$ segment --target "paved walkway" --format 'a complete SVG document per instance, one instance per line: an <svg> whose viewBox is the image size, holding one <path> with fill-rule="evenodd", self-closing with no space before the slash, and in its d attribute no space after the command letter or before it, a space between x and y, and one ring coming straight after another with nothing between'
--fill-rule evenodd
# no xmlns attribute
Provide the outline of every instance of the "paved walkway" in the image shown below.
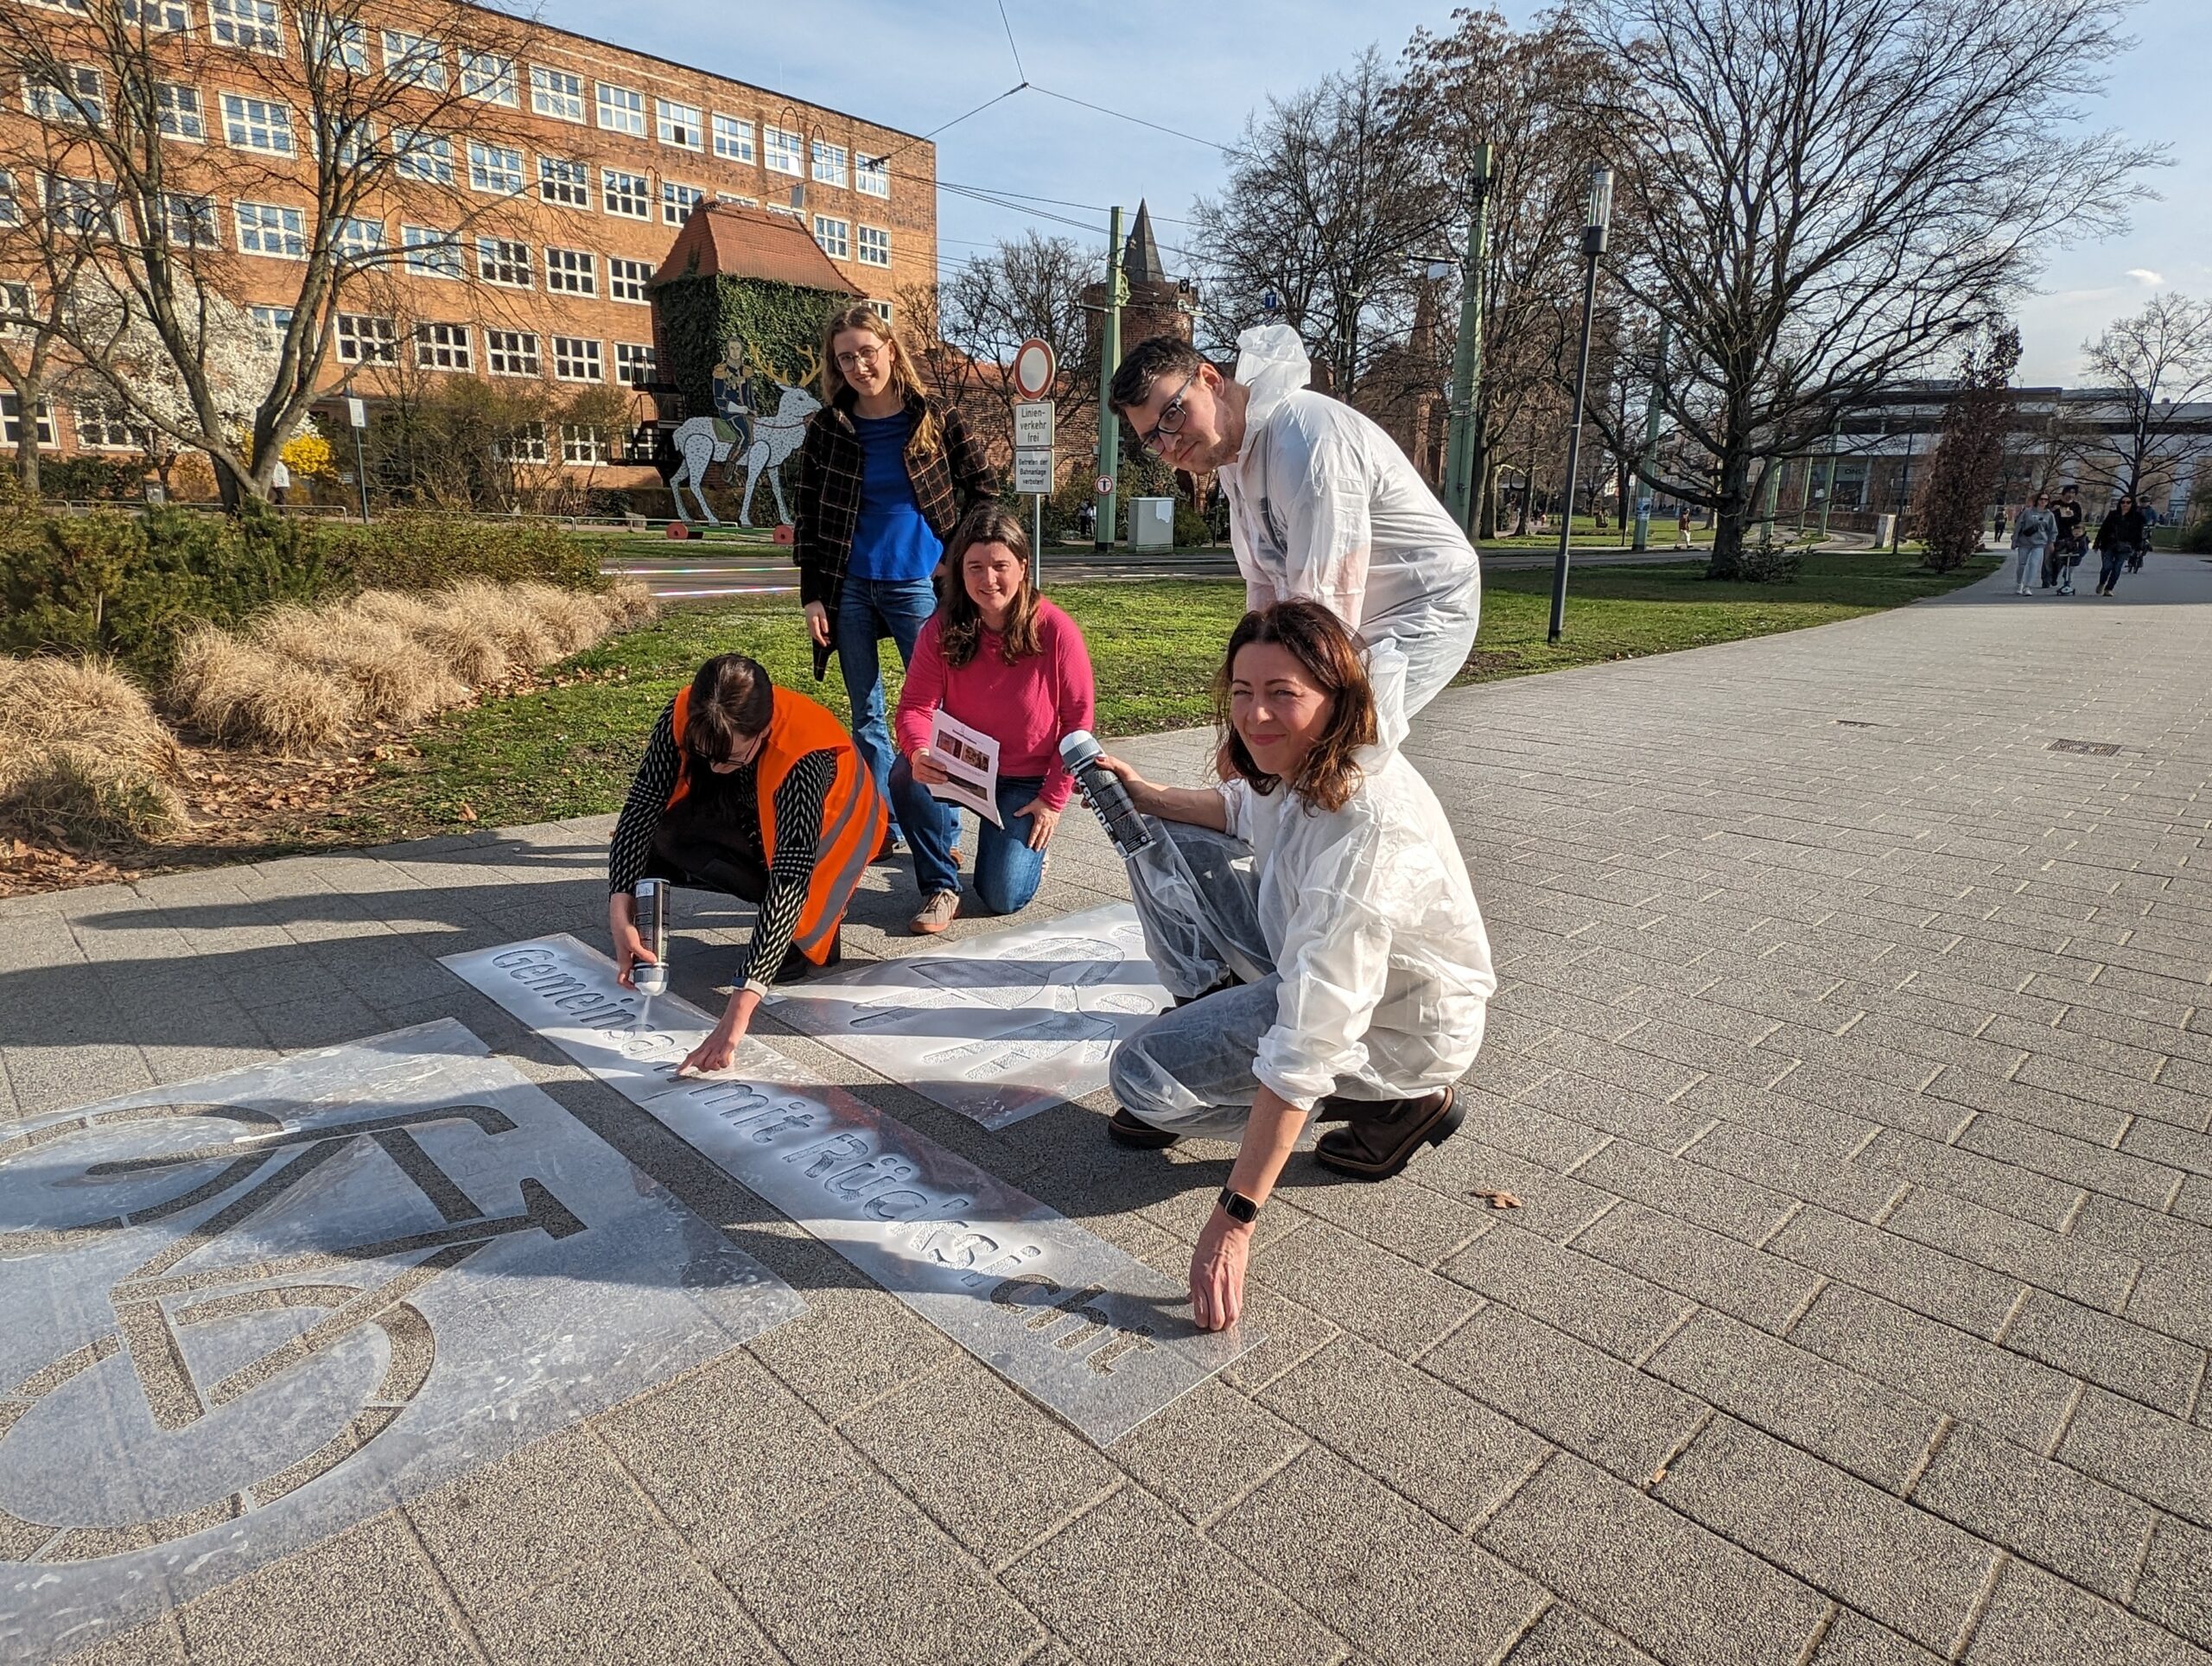
<svg viewBox="0 0 2212 1666"><path fill-rule="evenodd" d="M1385 1186L1338 1185L1295 1163L1255 1260L1262 1349L1108 1452L1084 1443L435 965L435 954L561 928L596 934L603 822L190 875L0 906L0 1116L26 1114L451 1013L803 1292L810 1311L652 1396L207 1596L86 1656L98 1660L1295 1662L1789 1663L2202 1662L2212 1640L2212 567L2161 556L2114 601L2016 600L1999 578L1940 602L1825 629L1455 692L1425 717L1416 753L1452 811L1504 976L1463 1135ZM1174 1274L1225 1170L1226 1147L1141 1157L1109 1148L1094 1102L988 1134L800 1040L788 1051ZM1116 891L1102 840L1072 816L1046 902L1067 910ZM707 914L688 932L677 986L705 998L733 922ZM905 869L875 869L867 918L893 925L912 905ZM1197 736L1132 747L1154 764L1196 760Z"/></svg>

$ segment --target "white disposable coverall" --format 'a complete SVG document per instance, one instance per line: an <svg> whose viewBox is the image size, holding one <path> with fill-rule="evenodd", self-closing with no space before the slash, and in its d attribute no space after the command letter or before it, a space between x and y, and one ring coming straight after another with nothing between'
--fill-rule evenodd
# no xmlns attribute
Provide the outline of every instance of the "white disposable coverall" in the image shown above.
<svg viewBox="0 0 2212 1666"><path fill-rule="evenodd" d="M1452 832L1432 790L1415 767L1392 749L1363 754L1363 781L1342 810L1321 813L1284 789L1262 796L1239 779L1220 786L1230 824L1226 836L1186 823L1154 823L1182 858L1169 863L1130 862L1134 887L1155 965L1173 992L1187 1000L1232 972L1245 982L1158 1017L1117 1050L1112 1074L1121 1102L1147 1122L1186 1132L1234 1132L1262 1084L1301 1110L1332 1093L1362 1100L1412 1097L1459 1078L1479 1052L1487 1001L1496 983L1485 930ZM1159 881L1171 866L1189 881Z"/></svg>
<svg viewBox="0 0 2212 1666"><path fill-rule="evenodd" d="M1277 323L1243 332L1235 379L1250 391L1240 454L1217 474L1231 510L1232 543L1253 609L1292 598L1318 600L1386 658L1385 643L1404 659L1404 716L1417 713L1458 674L1472 648L1480 608L1479 562L1471 544L1390 436L1350 405L1308 390L1311 364L1294 328ZM1379 695L1389 692L1380 663L1376 664Z"/></svg>

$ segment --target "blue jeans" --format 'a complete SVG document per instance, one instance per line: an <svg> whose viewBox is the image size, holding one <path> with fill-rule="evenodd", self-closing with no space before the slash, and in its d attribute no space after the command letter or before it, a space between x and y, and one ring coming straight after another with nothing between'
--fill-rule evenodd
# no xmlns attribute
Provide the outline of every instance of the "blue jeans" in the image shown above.
<svg viewBox="0 0 2212 1666"><path fill-rule="evenodd" d="M999 915L1018 912L1033 897L1041 879L1045 853L1028 849L1032 818L1015 813L1037 798L1043 778L1000 777L995 795L1004 829L980 821L974 878L976 893L986 909ZM913 776L909 761L902 756L892 766L890 798L912 849L919 892L925 899L941 890L961 893L963 887L951 855L959 836L960 813L957 806L939 799Z"/></svg>
<svg viewBox="0 0 2212 1666"><path fill-rule="evenodd" d="M929 578L895 582L849 576L843 583L836 615L833 639L851 710L851 731L858 751L878 784L888 781L893 756L887 725L877 644L887 633L896 643L902 667L910 662L918 632L936 609L936 593ZM892 835L901 835L900 812L895 796L892 801Z"/></svg>
<svg viewBox="0 0 2212 1666"><path fill-rule="evenodd" d="M2101 553L2102 556L2099 588L2107 592L2113 588L2132 552L2132 546L2123 544L2116 544Z"/></svg>

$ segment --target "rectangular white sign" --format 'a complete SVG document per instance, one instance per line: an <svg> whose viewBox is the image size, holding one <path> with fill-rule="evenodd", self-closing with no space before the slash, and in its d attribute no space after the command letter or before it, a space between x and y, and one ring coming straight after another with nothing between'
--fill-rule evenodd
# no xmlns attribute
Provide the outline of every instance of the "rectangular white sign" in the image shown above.
<svg viewBox="0 0 2212 1666"><path fill-rule="evenodd" d="M0 1141L0 1659L41 1658L72 1651L658 1385L804 1310L798 1294L486 1049L460 1022L442 1021L41 1118Z"/></svg>
<svg viewBox="0 0 2212 1666"><path fill-rule="evenodd" d="M1019 493L1050 495L1054 489L1054 455L1050 448L1040 449L1018 449L1014 455L1014 490Z"/></svg>
<svg viewBox="0 0 2212 1666"><path fill-rule="evenodd" d="M1018 404L1014 406L1014 444L1017 449L1037 448L1049 449L1054 445L1055 405L1051 399Z"/></svg>
<svg viewBox="0 0 2212 1666"><path fill-rule="evenodd" d="M607 958L563 934L446 958L443 963L608 1083L954 1339L1101 1446L1111 1442L1262 1340L1249 1329L1208 1335L1190 1321L1185 1288L840 1088L811 1083L796 1065L755 1036L747 1039L733 1071L677 1082L673 1070L710 1027L705 1014L673 995L653 1001L651 1023L631 1028L643 998L620 989Z"/></svg>

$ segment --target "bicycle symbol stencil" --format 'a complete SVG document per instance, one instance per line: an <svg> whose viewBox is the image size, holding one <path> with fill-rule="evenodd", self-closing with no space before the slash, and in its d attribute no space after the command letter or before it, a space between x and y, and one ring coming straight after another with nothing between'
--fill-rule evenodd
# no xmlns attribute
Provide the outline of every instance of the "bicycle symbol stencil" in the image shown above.
<svg viewBox="0 0 2212 1666"><path fill-rule="evenodd" d="M365 1518L715 1356L800 1310L800 1298L487 1051L461 1024L442 1022L46 1119L0 1141L0 1657L37 1656L73 1647Z"/></svg>

